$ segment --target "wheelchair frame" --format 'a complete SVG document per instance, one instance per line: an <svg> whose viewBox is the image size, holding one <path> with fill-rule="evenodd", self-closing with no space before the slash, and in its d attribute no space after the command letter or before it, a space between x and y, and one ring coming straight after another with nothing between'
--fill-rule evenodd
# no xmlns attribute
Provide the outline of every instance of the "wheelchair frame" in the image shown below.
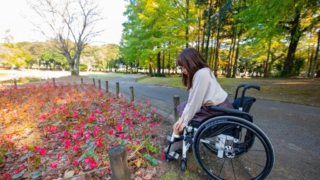
<svg viewBox="0 0 320 180"><path fill-rule="evenodd" d="M204 146L204 149L209 150L215 161L224 159L231 160L232 166L234 166L233 161L237 160L234 158L242 158L249 152L256 141L258 141L261 147L263 147L266 152L262 153L264 158L266 159L266 163L262 160L266 167L261 167L262 171L258 172L254 175L251 175L248 169L247 172L250 175L248 179L263 179L267 177L273 168L274 160L274 153L272 145L270 141L263 131L255 125L253 123L253 117L249 114L252 104L257 100L253 97L245 96L246 90L252 88L260 91L260 86L252 84L241 84L237 87L233 105L235 109L226 108L215 106L209 107L213 110L224 113L220 115L215 115L206 119L201 122L193 121L187 126L185 127L182 135L177 135L173 133L169 142L169 147L165 155L167 161L179 159L179 152L170 152L171 145L176 142L182 140L182 157L180 161L180 166L183 171L187 169L187 153L191 146L198 164L212 179L237 179L235 172L232 178L228 177L221 177L221 174L215 174L211 168L206 166L212 166L210 161L210 165L206 165L202 160L208 156L202 156L202 152L201 147ZM241 96L238 98L239 88L243 88Z"/></svg>

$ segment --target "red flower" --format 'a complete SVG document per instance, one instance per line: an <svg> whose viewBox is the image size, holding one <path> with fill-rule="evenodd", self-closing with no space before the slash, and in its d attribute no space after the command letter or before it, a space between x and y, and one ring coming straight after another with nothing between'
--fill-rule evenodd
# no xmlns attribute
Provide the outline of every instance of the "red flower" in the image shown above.
<svg viewBox="0 0 320 180"><path fill-rule="evenodd" d="M148 119L144 116L143 116L141 117L140 118L141 121L146 121Z"/></svg>
<svg viewBox="0 0 320 180"><path fill-rule="evenodd" d="M121 110L120 114L123 118L125 116L125 112L122 112Z"/></svg>
<svg viewBox="0 0 320 180"><path fill-rule="evenodd" d="M131 121L128 117L127 120L126 118L124 122L128 124L132 123L131 122Z"/></svg>
<svg viewBox="0 0 320 180"><path fill-rule="evenodd" d="M99 126L98 128L97 126L93 131L94 136L97 136L100 130Z"/></svg>
<svg viewBox="0 0 320 180"><path fill-rule="evenodd" d="M78 146L74 146L73 149L73 151L78 152L82 149Z"/></svg>
<svg viewBox="0 0 320 180"><path fill-rule="evenodd" d="M84 162L88 165L90 169L92 169L98 166L98 164L95 160L94 158L90 157L86 157L84 160Z"/></svg>
<svg viewBox="0 0 320 180"><path fill-rule="evenodd" d="M109 135L115 134L114 133L113 129L110 129L109 131Z"/></svg>
<svg viewBox="0 0 320 180"><path fill-rule="evenodd" d="M119 134L119 137L122 139L124 139L124 134Z"/></svg>
<svg viewBox="0 0 320 180"><path fill-rule="evenodd" d="M73 112L73 118L79 118L78 111L77 110Z"/></svg>
<svg viewBox="0 0 320 180"><path fill-rule="evenodd" d="M119 124L114 125L116 126L116 131L118 132L122 132L122 126L123 125Z"/></svg>
<svg viewBox="0 0 320 180"><path fill-rule="evenodd" d="M27 167L25 166L27 165L23 164L18 168L21 170L25 169Z"/></svg>
<svg viewBox="0 0 320 180"><path fill-rule="evenodd" d="M79 136L80 135L84 133L84 129L83 128L79 128L78 131Z"/></svg>
<svg viewBox="0 0 320 180"><path fill-rule="evenodd" d="M152 113L156 113L156 109L154 108L152 111Z"/></svg>
<svg viewBox="0 0 320 180"><path fill-rule="evenodd" d="M152 128L156 126L156 123L150 123L150 128Z"/></svg>
<svg viewBox="0 0 320 180"><path fill-rule="evenodd" d="M49 166L49 167L54 169L58 167L58 164L56 163L51 163Z"/></svg>
<svg viewBox="0 0 320 180"><path fill-rule="evenodd" d="M44 115L41 115L39 119L41 120L45 120L46 118L46 114L42 114Z"/></svg>
<svg viewBox="0 0 320 180"><path fill-rule="evenodd" d="M73 134L72 137L75 141L76 140L80 137L79 134Z"/></svg>
<svg viewBox="0 0 320 180"><path fill-rule="evenodd" d="M79 165L81 163L77 160L74 160L73 163L75 165Z"/></svg>
<svg viewBox="0 0 320 180"><path fill-rule="evenodd" d="M96 142L95 140L95 145L98 147L102 146L102 137L100 137Z"/></svg>
<svg viewBox="0 0 320 180"><path fill-rule="evenodd" d="M161 154L160 157L160 159L165 159L165 155L163 154Z"/></svg>
<svg viewBox="0 0 320 180"><path fill-rule="evenodd" d="M69 149L68 148L71 146L70 140L66 139L68 140L65 140L64 145L65 143L65 148Z"/></svg>
<svg viewBox="0 0 320 180"><path fill-rule="evenodd" d="M84 135L85 139L89 139L91 137L90 132L88 132Z"/></svg>
<svg viewBox="0 0 320 180"><path fill-rule="evenodd" d="M67 137L69 135L68 131L64 131L63 134L64 137Z"/></svg>
<svg viewBox="0 0 320 180"><path fill-rule="evenodd" d="M94 113L92 113L87 119L87 120L92 121L96 120L96 118Z"/></svg>
<svg viewBox="0 0 320 180"><path fill-rule="evenodd" d="M46 148L38 147L34 148L38 151L40 156L42 156L46 155Z"/></svg>
<svg viewBox="0 0 320 180"><path fill-rule="evenodd" d="M56 133L58 129L58 127L56 126L48 126L50 127L46 127L45 129L47 132Z"/></svg>

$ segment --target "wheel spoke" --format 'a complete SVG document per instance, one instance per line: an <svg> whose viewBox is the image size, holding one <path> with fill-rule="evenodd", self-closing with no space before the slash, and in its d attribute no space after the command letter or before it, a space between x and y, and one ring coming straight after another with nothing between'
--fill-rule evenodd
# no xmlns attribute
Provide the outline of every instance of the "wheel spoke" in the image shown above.
<svg viewBox="0 0 320 180"><path fill-rule="evenodd" d="M201 168L213 179L244 179L265 178L270 172L273 166L274 160L273 148L265 134L253 124L244 123L240 119L239 122L235 121L224 121L216 125L213 123L207 126L204 125L199 128L194 139L195 141L193 145L195 157ZM207 122L208 125L211 122Z"/></svg>

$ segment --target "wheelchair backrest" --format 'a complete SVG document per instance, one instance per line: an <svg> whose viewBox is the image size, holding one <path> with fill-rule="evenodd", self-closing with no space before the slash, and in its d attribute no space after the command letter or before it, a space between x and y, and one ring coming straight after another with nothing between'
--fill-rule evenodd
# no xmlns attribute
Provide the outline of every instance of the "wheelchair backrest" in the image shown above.
<svg viewBox="0 0 320 180"><path fill-rule="evenodd" d="M251 88L255 89L260 90L260 86L259 85L249 84L239 84L236 90L235 99L233 103L232 104L234 108L245 112L249 112L252 106L252 104L257 100L253 97L245 96L245 92L247 89L251 89ZM238 98L238 92L240 88L243 88L241 97Z"/></svg>
<svg viewBox="0 0 320 180"><path fill-rule="evenodd" d="M246 96L248 97L243 97L243 100L242 111L247 112L249 112L252 106L252 104L257 100L253 97ZM242 98L237 98L232 104L235 109L240 109L241 106L240 105Z"/></svg>

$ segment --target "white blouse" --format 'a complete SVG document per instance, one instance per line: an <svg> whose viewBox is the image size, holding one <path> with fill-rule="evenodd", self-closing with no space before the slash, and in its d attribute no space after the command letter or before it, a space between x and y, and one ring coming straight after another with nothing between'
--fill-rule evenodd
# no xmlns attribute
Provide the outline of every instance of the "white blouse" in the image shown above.
<svg viewBox="0 0 320 180"><path fill-rule="evenodd" d="M183 125L187 125L189 121L193 118L196 113L196 112L200 110L201 106L205 106L218 105L225 101L228 95L221 87L219 83L217 81L214 75L211 71L210 69L205 67L205 68L200 69L195 73L193 78L192 81L192 86L189 91L189 94L188 101L183 112L184 119L183 120Z"/></svg>

